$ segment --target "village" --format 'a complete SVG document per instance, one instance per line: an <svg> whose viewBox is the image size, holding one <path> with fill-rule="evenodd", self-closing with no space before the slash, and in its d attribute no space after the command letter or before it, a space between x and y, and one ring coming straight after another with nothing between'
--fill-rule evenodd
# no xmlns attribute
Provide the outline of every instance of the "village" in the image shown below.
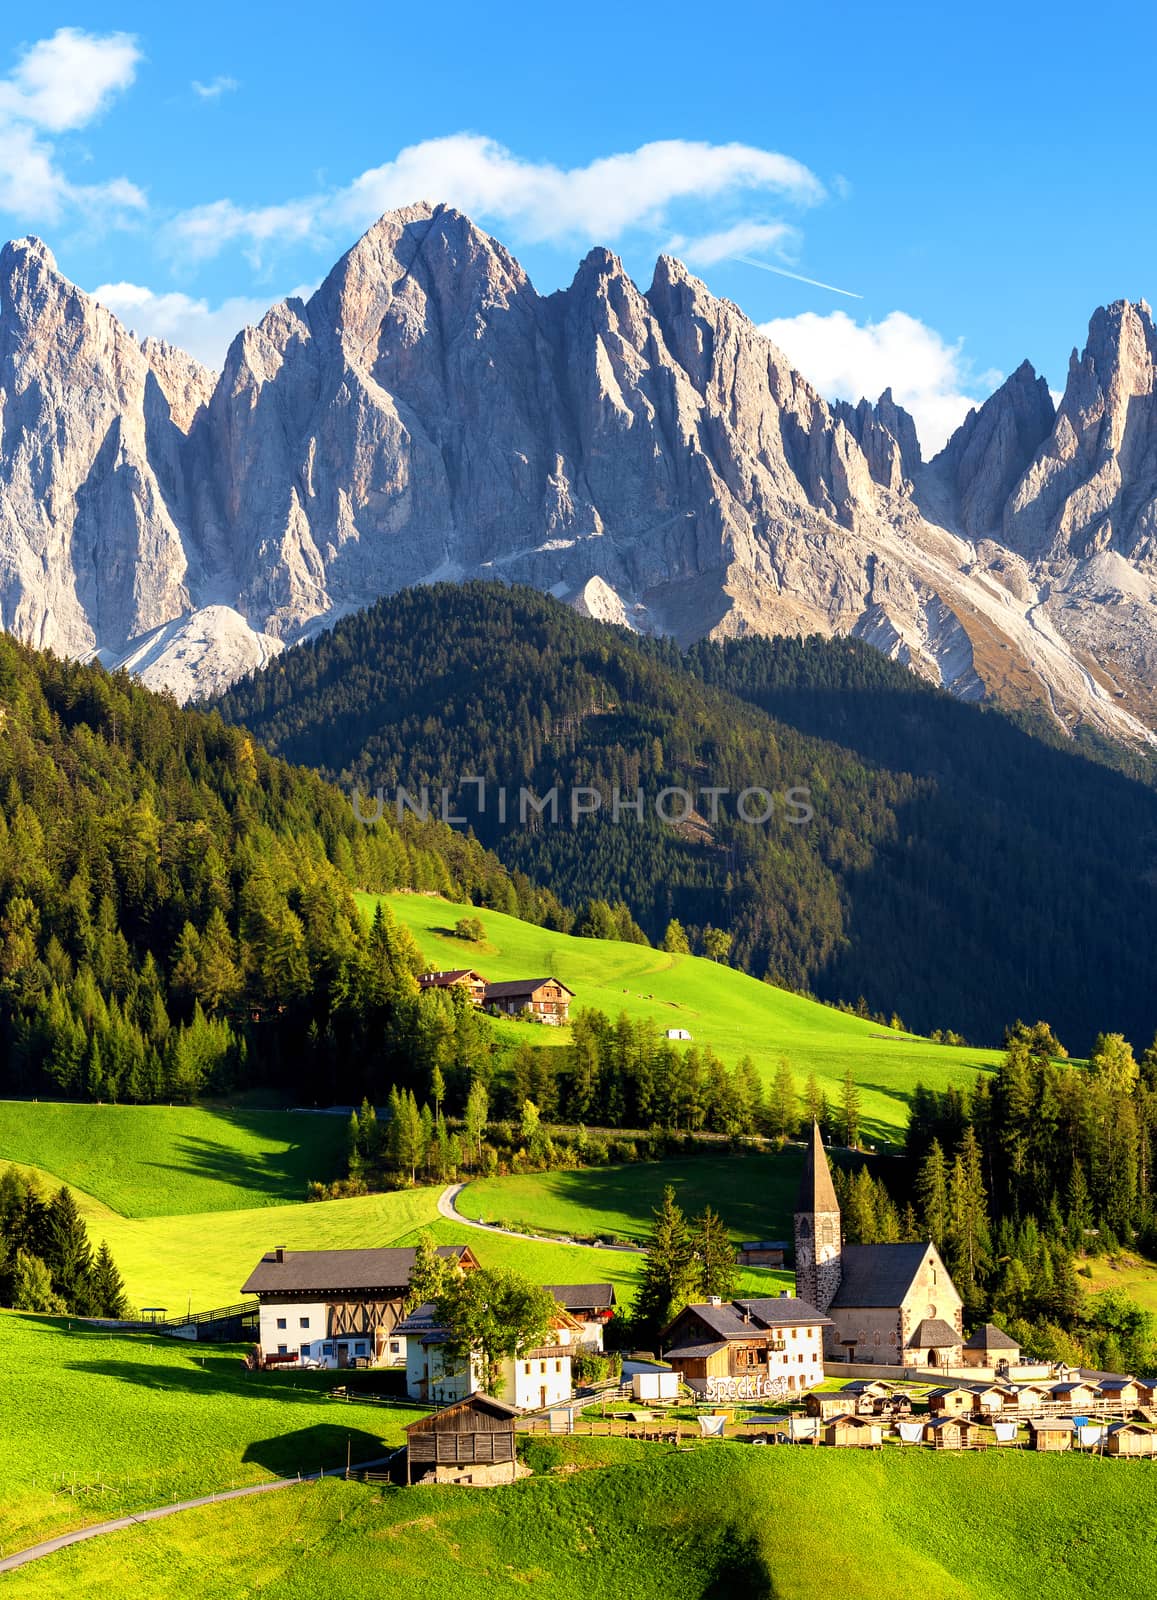
<svg viewBox="0 0 1157 1600"><path fill-rule="evenodd" d="M294 1251L277 1247L262 1256L242 1288L258 1302L252 1365L266 1369L320 1368L346 1374L379 1371L391 1380L390 1391L432 1409L406 1429L407 1443L392 1466L406 1483L497 1485L519 1477L518 1435L616 1433L676 1445L697 1437L861 1449L922 1446L938 1451L1025 1448L1040 1452L1080 1450L1129 1459L1157 1457L1157 1380L1023 1360L1015 1340L989 1322L965 1336L961 1298L933 1244L843 1245L839 1207L818 1126L812 1128L794 1217L795 1289L771 1296L686 1304L663 1329L659 1350L607 1354L618 1306L611 1284L547 1284L549 1333L487 1366L479 1350L462 1359L437 1302L414 1303L414 1277L430 1268L417 1247ZM459 1278L481 1270L469 1245L431 1246L439 1271ZM783 1258L785 1244L755 1243L743 1247L749 1259ZM348 1382L335 1392L342 1398L390 1404L390 1394L372 1395Z"/></svg>

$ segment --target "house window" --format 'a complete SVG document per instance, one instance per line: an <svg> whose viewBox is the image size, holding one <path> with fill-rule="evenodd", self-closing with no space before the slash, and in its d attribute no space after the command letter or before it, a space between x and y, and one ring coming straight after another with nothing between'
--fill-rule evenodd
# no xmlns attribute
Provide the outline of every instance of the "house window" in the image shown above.
<svg viewBox="0 0 1157 1600"><path fill-rule="evenodd" d="M396 1354L400 1352L400 1342L395 1340L390 1342L390 1350L392 1354Z"/></svg>
<svg viewBox="0 0 1157 1600"><path fill-rule="evenodd" d="M310 1321L309 1317L301 1317L299 1320L299 1326L303 1329L309 1329L310 1325Z"/></svg>
<svg viewBox="0 0 1157 1600"><path fill-rule="evenodd" d="M527 1361L524 1365L524 1376L531 1376L531 1363Z"/></svg>
<svg viewBox="0 0 1157 1600"><path fill-rule="evenodd" d="M287 1344L279 1344L278 1349L278 1354L283 1356L288 1354Z"/></svg>
<svg viewBox="0 0 1157 1600"><path fill-rule="evenodd" d="M287 1326L286 1318L282 1317L276 1319L276 1328L279 1330L285 1330Z"/></svg>
<svg viewBox="0 0 1157 1600"><path fill-rule="evenodd" d="M328 1342L323 1345L323 1353L327 1356L332 1356L333 1352L333 1344Z"/></svg>
<svg viewBox="0 0 1157 1600"><path fill-rule="evenodd" d="M792 1330L792 1338L797 1340L798 1336L798 1329L794 1328Z"/></svg>
<svg viewBox="0 0 1157 1600"><path fill-rule="evenodd" d="M356 1343L355 1352L358 1356L363 1356L367 1354L367 1345L364 1341Z"/></svg>
<svg viewBox="0 0 1157 1600"><path fill-rule="evenodd" d="M545 1360L540 1362L540 1375L545 1375L547 1369L547 1365Z"/></svg>

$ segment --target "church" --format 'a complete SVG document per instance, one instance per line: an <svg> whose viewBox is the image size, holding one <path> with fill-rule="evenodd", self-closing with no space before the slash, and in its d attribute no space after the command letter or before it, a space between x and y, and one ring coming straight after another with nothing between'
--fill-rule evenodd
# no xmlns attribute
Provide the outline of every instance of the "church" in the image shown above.
<svg viewBox="0 0 1157 1600"><path fill-rule="evenodd" d="M797 1296L825 1315L824 1350L827 1361L939 1368L961 1365L963 1337L962 1301L933 1243L842 1244L840 1211L818 1125L812 1125L794 1220Z"/></svg>

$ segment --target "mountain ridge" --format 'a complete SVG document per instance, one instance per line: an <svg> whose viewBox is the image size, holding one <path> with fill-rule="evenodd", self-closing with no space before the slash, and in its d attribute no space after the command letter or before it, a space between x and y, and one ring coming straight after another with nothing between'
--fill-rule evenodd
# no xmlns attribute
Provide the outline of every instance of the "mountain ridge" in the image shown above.
<svg viewBox="0 0 1157 1600"><path fill-rule="evenodd" d="M282 300L234 339L218 377L159 340L135 340L110 313L61 277L41 241L13 241L0 255L0 622L29 641L131 667L184 700L216 691L342 615L414 583L479 576L528 583L585 609L679 641L753 633L856 634L962 697L1042 707L1062 724L1144 741L1157 721L1157 400L1157 338L1147 306L1120 302L1096 312L1058 409L1027 363L975 410L932 462L923 462L913 421L891 398L829 405L735 306L714 296L672 256L660 256L645 294L608 249L590 250L567 288L542 297L512 254L452 208L422 204L386 214L342 256L309 300Z"/></svg>

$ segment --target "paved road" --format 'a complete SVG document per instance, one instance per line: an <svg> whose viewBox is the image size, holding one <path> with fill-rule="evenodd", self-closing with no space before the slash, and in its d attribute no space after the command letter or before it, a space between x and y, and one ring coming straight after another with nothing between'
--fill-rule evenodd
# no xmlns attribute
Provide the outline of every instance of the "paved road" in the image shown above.
<svg viewBox="0 0 1157 1600"><path fill-rule="evenodd" d="M556 1236L504 1228L472 1220L461 1213L457 1208L457 1199L466 1187L466 1182L451 1183L440 1193L437 1203L438 1212L444 1219L493 1234L499 1234L522 1240L530 1239L555 1244L576 1242L561 1240ZM643 1247L627 1244L605 1245L597 1247L628 1253L645 1253Z"/></svg>
<svg viewBox="0 0 1157 1600"><path fill-rule="evenodd" d="M346 1468L336 1468L294 1479L279 1479L154 1508L69 1531L0 1559L0 1573L11 1571L75 1544L137 1525L162 1519L186 1511L250 1496L277 1491L322 1478L344 1476ZM391 1458L383 1457L350 1468L354 1472L382 1466Z"/></svg>

